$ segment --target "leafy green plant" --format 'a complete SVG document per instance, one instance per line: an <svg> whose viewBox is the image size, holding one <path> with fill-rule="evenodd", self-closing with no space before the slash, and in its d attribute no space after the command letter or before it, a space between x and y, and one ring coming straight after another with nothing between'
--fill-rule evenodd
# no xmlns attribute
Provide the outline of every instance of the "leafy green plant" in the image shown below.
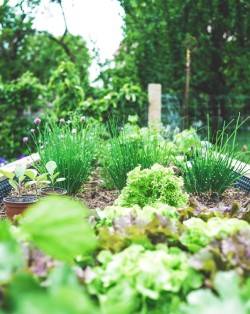
<svg viewBox="0 0 250 314"><path fill-rule="evenodd" d="M8 179L9 183L14 189L18 194L20 196L21 196L23 188L24 188L24 183L26 176L26 166L22 165L17 165L14 171L15 172L11 172L6 170L0 169L0 173L6 177Z"/></svg>
<svg viewBox="0 0 250 314"><path fill-rule="evenodd" d="M178 248L168 249L164 245L156 247L154 251L145 250L141 245L131 245L130 247L119 253L113 255L108 251L101 251L97 257L100 265L92 268L93 275L89 280L88 285L92 294L97 295L102 303L102 295L104 291L108 298L110 292L125 283L132 289L134 298L126 301L129 302L133 301L134 308L144 300L144 310L147 314L148 307L147 300L158 301L162 295L166 296L172 293L186 293L191 290L200 287L202 283L202 276L193 270L188 263L188 256ZM118 300L124 296L121 294L116 296ZM136 313L136 307L133 312L128 313Z"/></svg>
<svg viewBox="0 0 250 314"><path fill-rule="evenodd" d="M246 170L246 166L237 160L237 150L235 149L235 145L237 136L237 132L240 126L238 118L234 131L228 135L226 133L228 126L224 125L222 131L218 132L214 144L205 143L202 147L194 147L194 149L190 160L187 163L179 164L182 169L186 188L188 192L196 193L213 192L221 194L228 188L232 186L244 173ZM208 138L210 141L210 134L208 130Z"/></svg>
<svg viewBox="0 0 250 314"><path fill-rule="evenodd" d="M65 178L59 178L60 173L59 172L55 172L57 167L57 166L56 162L52 161L50 161L46 163L45 167L48 173L48 178L50 183L52 187L54 187L56 183L62 182L65 181Z"/></svg>
<svg viewBox="0 0 250 314"><path fill-rule="evenodd" d="M201 141L195 129L191 128L189 129L183 130L183 131L178 133L174 135L173 141L179 153L184 154L188 154L194 149L201 146Z"/></svg>
<svg viewBox="0 0 250 314"><path fill-rule="evenodd" d="M78 281L74 270L71 266L76 256L89 254L94 250L96 243L96 239L93 231L86 220L88 213L86 209L79 203L68 198L61 198L51 197L42 200L33 207L29 208L19 221L18 227L12 227L8 221L0 221L0 248L1 252L0 271L0 283L2 288L3 286L1 313L18 313L23 314L31 311L40 314L48 312L67 314L79 314L77 313L90 314L99 313L98 309L92 302ZM47 279L49 284L43 285L37 276L31 273L28 267L27 254L32 249L28 243L54 258L61 260L60 264L54 262L54 267Z"/></svg>
<svg viewBox="0 0 250 314"><path fill-rule="evenodd" d="M25 186L28 187L34 187L36 192L36 195L38 195L38 189L48 184L49 182L47 178L47 173L41 174L40 175L36 169L28 169L25 171L25 175L31 180L27 182L26 182Z"/></svg>
<svg viewBox="0 0 250 314"><path fill-rule="evenodd" d="M67 190L69 194L75 194L80 190L83 184L88 178L93 168L97 144L96 127L80 124L76 127L71 127L71 125L66 123L58 124L54 123L45 127L44 131L40 132L38 136L34 138L37 150L40 156L40 164L37 166L40 173L48 172L53 185L57 179L58 181L58 172L66 180L59 179L59 185ZM48 168L48 162L50 162L51 170L46 169L46 164ZM50 161L54 161L53 166ZM56 163L56 173L54 173Z"/></svg>
<svg viewBox="0 0 250 314"><path fill-rule="evenodd" d="M240 287L240 279L236 273L232 271L230 272L221 272L216 275L214 282L214 287L217 294L213 293L212 291L207 289L203 289L189 293L188 298L187 297L188 305L184 307L184 313L189 314L215 314L219 313L223 311L229 314L245 314L249 313L249 300L245 299L243 293L243 288ZM246 286L249 295L249 286L250 285Z"/></svg>
<svg viewBox="0 0 250 314"><path fill-rule="evenodd" d="M170 162L171 151L166 143L159 138L159 134L153 130L148 129L146 134L136 132L132 134L124 130L118 131L117 126L111 125L111 133L113 136L104 147L104 153L101 157L101 162L103 170L104 179L109 182L115 187L120 190L126 185L127 177L128 172L139 166L143 169L151 167L153 164L158 163L166 165Z"/></svg>
<svg viewBox="0 0 250 314"><path fill-rule="evenodd" d="M85 220L88 213L86 209L79 203L65 197L62 198L50 197L40 201L36 206L35 206L27 211L20 221L21 230L26 234L28 240L43 251L54 258L72 263L74 258L79 255L89 252L94 249L96 242L93 232ZM62 235L67 235L67 234L71 234L71 240L66 242Z"/></svg>
<svg viewBox="0 0 250 314"><path fill-rule="evenodd" d="M212 241L216 239L221 239L234 234L241 230L249 230L250 226L246 221L235 218L225 218L213 217L206 222L199 218L191 218L185 221L184 222L184 226L188 228L183 232L180 238L180 242L188 248L192 252L197 252L202 248L206 246Z"/></svg>
<svg viewBox="0 0 250 314"><path fill-rule="evenodd" d="M192 256L190 261L194 268L200 271L210 272L213 275L216 271L228 269L232 269L236 268L241 271L242 274L246 273L247 274L250 270L250 260L248 254L248 250L250 246L250 228L246 229L243 229L231 235L219 240L213 241L207 246Z"/></svg>
<svg viewBox="0 0 250 314"><path fill-rule="evenodd" d="M127 185L123 189L117 201L118 204L122 206L129 206L137 204L141 207L159 202L167 204L171 206L178 207L185 205L187 202L188 198L187 194L183 190L183 178L175 176L173 169L164 167L158 164L154 164L150 169L141 169L141 167L138 167L128 173Z"/></svg>

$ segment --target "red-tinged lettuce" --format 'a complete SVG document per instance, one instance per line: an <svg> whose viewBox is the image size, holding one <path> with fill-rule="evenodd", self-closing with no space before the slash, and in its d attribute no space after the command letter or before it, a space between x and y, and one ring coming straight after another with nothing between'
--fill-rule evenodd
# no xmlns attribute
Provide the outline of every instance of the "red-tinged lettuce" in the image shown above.
<svg viewBox="0 0 250 314"><path fill-rule="evenodd" d="M250 225L246 221L234 218L225 218L213 217L206 222L199 218L192 218L183 222L184 226L185 224L186 230L182 234L180 238L180 242L185 246L192 252L196 252L207 245L214 240L219 239L223 239L227 237L236 233L241 230L250 230Z"/></svg>
<svg viewBox="0 0 250 314"><path fill-rule="evenodd" d="M212 273L212 274L219 270L227 270L236 268L241 270L241 273L250 273L250 230L243 230L238 233L226 238L219 240L213 242L205 248L200 251L191 258L191 265L198 270Z"/></svg>

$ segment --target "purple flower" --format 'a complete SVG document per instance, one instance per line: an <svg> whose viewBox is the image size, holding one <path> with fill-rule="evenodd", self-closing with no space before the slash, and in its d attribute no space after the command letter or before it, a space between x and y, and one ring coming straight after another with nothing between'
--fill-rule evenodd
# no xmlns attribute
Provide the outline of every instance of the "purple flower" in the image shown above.
<svg viewBox="0 0 250 314"><path fill-rule="evenodd" d="M19 160L27 156L24 154L22 154L18 156L17 159Z"/></svg>
<svg viewBox="0 0 250 314"><path fill-rule="evenodd" d="M34 119L34 124L36 125L40 125L41 121L42 120L38 117Z"/></svg>
<svg viewBox="0 0 250 314"><path fill-rule="evenodd" d="M29 139L28 137L23 137L23 143L27 143Z"/></svg>
<svg viewBox="0 0 250 314"><path fill-rule="evenodd" d="M2 166L6 164L7 163L6 159L5 159L2 157L0 157L0 166Z"/></svg>

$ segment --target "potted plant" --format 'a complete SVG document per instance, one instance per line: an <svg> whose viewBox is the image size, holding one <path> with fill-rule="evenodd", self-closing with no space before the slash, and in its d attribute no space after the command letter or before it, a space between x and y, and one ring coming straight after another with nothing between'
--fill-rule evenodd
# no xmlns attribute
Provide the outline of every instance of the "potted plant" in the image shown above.
<svg viewBox="0 0 250 314"><path fill-rule="evenodd" d="M37 197L38 195L38 189L43 187L50 183L50 182L47 177L48 175L47 173L41 174L40 175L36 169L27 169L25 173L25 175L31 180L27 182L26 182L25 186L28 187L32 187L35 189L36 195Z"/></svg>
<svg viewBox="0 0 250 314"><path fill-rule="evenodd" d="M18 165L13 173L5 170L0 170L1 175L2 174L8 179L9 183L14 189L17 193L17 195L10 196L3 198L3 202L5 205L6 210L6 214L8 218L12 219L17 215L21 214L28 206L36 202L37 202L37 195L26 195L21 193L23 192L25 185L25 180L27 177L25 173L26 173L26 167L23 165Z"/></svg>
<svg viewBox="0 0 250 314"><path fill-rule="evenodd" d="M47 171L49 186L47 187L41 188L40 193L40 194L44 196L49 195L66 195L67 193L68 192L64 189L60 187L55 186L56 184L57 183L65 181L65 178L59 177L59 172L56 172L57 165L55 161L48 161L45 166Z"/></svg>

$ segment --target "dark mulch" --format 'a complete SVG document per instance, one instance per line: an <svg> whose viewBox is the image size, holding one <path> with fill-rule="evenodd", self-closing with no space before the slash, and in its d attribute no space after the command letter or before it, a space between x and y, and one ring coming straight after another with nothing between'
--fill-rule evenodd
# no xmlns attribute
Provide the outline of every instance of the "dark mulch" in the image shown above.
<svg viewBox="0 0 250 314"><path fill-rule="evenodd" d="M236 202L238 203L240 207L247 207L250 201L250 196L249 192L245 192L245 191L234 188L231 188L227 190L220 196L214 193L210 194L206 193L207 194L196 195L192 195L192 198L199 202L201 204L209 208L215 208L215 207L224 205L225 206L229 206Z"/></svg>
<svg viewBox="0 0 250 314"><path fill-rule="evenodd" d="M108 190L103 187L103 182L100 178L97 172L95 172L91 177L88 183L85 184L82 191L76 195L76 197L84 202L88 208L93 209L98 208L103 209L107 206L108 206L112 205L118 196L118 191L116 190Z"/></svg>

